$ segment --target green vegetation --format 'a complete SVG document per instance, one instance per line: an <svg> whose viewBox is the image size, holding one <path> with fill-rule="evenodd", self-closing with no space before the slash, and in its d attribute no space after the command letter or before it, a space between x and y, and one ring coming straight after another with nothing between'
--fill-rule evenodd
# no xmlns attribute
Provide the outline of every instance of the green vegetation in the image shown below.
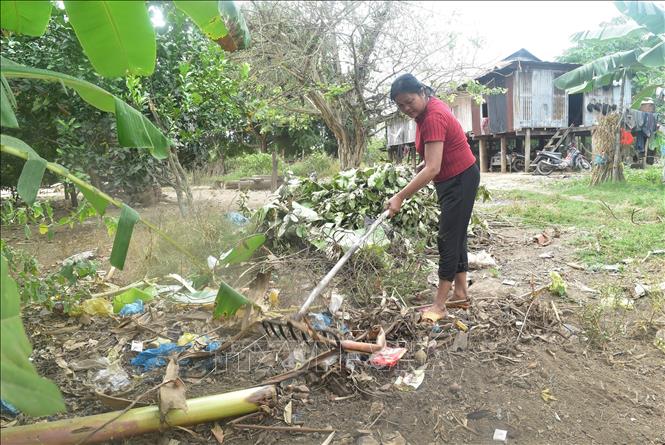
<svg viewBox="0 0 665 445"><path fill-rule="evenodd" d="M590 188L586 179L567 182L553 186L553 194L519 191L495 193L498 200L507 199L515 201L498 209L500 215L510 218L516 218L529 226L541 228L552 226L570 227L572 231L564 233L563 237L577 248L579 258L589 264L604 263L615 263L627 258L641 259L651 250L665 247L665 185L660 183L660 172L656 166L645 170L627 170L627 183L606 183Z"/></svg>

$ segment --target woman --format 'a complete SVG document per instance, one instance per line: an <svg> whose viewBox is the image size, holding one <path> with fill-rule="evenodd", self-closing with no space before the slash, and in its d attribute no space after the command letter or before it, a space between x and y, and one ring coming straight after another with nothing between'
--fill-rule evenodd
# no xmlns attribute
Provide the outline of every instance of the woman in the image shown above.
<svg viewBox="0 0 665 445"><path fill-rule="evenodd" d="M433 90L419 82L412 74L404 74L396 79L391 86L391 99L401 111L416 120L416 150L424 161L419 164L416 176L385 204L391 218L398 213L404 200L409 198L430 182L434 181L441 211L438 236L439 265L438 269L439 283L433 306L424 314L425 318L436 320L447 316L446 304L468 302L466 274L468 267L466 235L480 178L479 170L463 130L447 105L433 95ZM453 298L449 301L449 295L454 283Z"/></svg>

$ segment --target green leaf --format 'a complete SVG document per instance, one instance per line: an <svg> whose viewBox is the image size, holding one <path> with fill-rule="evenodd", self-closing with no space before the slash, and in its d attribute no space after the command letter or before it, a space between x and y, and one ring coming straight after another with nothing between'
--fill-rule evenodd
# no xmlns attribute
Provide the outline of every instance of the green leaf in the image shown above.
<svg viewBox="0 0 665 445"><path fill-rule="evenodd" d="M214 310L213 313L214 317L227 316L234 315L240 307L252 305L250 301L237 291L222 281L216 297Z"/></svg>
<svg viewBox="0 0 665 445"><path fill-rule="evenodd" d="M221 47L230 52L248 48L250 44L250 37L249 30L246 24L243 16L235 2L231 1L226 1L220 0L218 3L218 10L229 33L216 41Z"/></svg>
<svg viewBox="0 0 665 445"><path fill-rule="evenodd" d="M118 139L121 145L127 147L148 148L153 156L158 159L163 159L167 157L169 152L170 142L145 116L119 99L115 97L116 109Z"/></svg>
<svg viewBox="0 0 665 445"><path fill-rule="evenodd" d="M655 3L650 1L615 1L614 4L620 12L634 20L635 22L644 27L654 34L661 34L665 33L665 10Z"/></svg>
<svg viewBox="0 0 665 445"><path fill-rule="evenodd" d="M67 15L81 45L96 71L106 77L119 77L129 75L150 75L154 71L156 56L156 47L155 34L145 2L139 1L64 1Z"/></svg>
<svg viewBox="0 0 665 445"><path fill-rule="evenodd" d="M14 111L16 104L13 94L4 76L0 76L0 118L1 116L0 125L11 128L18 128L18 123Z"/></svg>
<svg viewBox="0 0 665 445"><path fill-rule="evenodd" d="M148 148L153 156L159 159L165 158L168 154L168 149L170 142L147 118L124 102L106 91L88 82L61 73L29 67L17 64L6 58L0 57L1 74L8 78L19 78L36 79L50 81L57 81L73 89L88 103L103 111L116 113L118 140L123 147Z"/></svg>
<svg viewBox="0 0 665 445"><path fill-rule="evenodd" d="M144 302L148 302L154 298L154 293L149 293L144 290L140 290L136 288L132 288L120 294L115 296L113 300L113 313L119 313L123 306L127 304L130 304L140 299ZM154 288L151 289L154 291Z"/></svg>
<svg viewBox="0 0 665 445"><path fill-rule="evenodd" d="M0 3L0 18L1 28L5 30L13 31L17 33L33 36L40 36L44 34L47 26L50 19L52 6L50 1L46 0L38 1L28 1L2 0Z"/></svg>
<svg viewBox="0 0 665 445"><path fill-rule="evenodd" d="M95 209L99 215L104 215L106 209L110 203L106 197L97 189L93 186L86 183L85 185L77 184L78 189L81 191L85 198Z"/></svg>
<svg viewBox="0 0 665 445"><path fill-rule="evenodd" d="M2 75L8 78L36 79L41 80L59 82L64 85L73 89L87 102L100 110L108 112L115 112L115 107L114 96L110 93L99 87L93 84L62 73L20 65L4 57L0 57L0 64Z"/></svg>
<svg viewBox="0 0 665 445"><path fill-rule="evenodd" d="M249 260L257 249L261 247L265 242L267 238L264 234L255 234L245 239L239 244L230 250L220 256L219 261L222 264L237 264Z"/></svg>
<svg viewBox="0 0 665 445"><path fill-rule="evenodd" d="M615 39L640 36L646 33L647 31L643 26L631 22L626 24L616 25L609 25L593 30L588 30L576 33L570 38L574 42L585 40L611 40Z"/></svg>
<svg viewBox="0 0 665 445"><path fill-rule="evenodd" d="M32 205L35 201L40 187L47 163L44 159L38 157L27 160L24 166L18 181L17 190L19 195L27 204Z"/></svg>
<svg viewBox="0 0 665 445"><path fill-rule="evenodd" d="M110 264L121 270L123 269L134 226L139 219L139 214L133 209L127 205L123 205L118 224L116 235L114 241L110 259Z"/></svg>
<svg viewBox="0 0 665 445"><path fill-rule="evenodd" d="M665 66L665 41L661 41L661 42L643 53L637 58L638 62L645 66L654 68L661 67Z"/></svg>
<svg viewBox="0 0 665 445"><path fill-rule="evenodd" d="M7 146L23 152L30 158L37 158L40 156L31 147L21 140L14 137L3 134L0 134L0 145Z"/></svg>
<svg viewBox="0 0 665 445"><path fill-rule="evenodd" d="M65 410L64 400L58 388L51 382L39 376L29 359L32 349L24 330L20 315L19 293L15 280L9 275L7 260L1 255L0 263L0 397L12 404L25 413L32 416L41 416L53 414Z"/></svg>
<svg viewBox="0 0 665 445"><path fill-rule="evenodd" d="M655 94L656 90L662 85L659 84L651 84L644 87L640 93L640 94L633 98L633 101L630 107L634 109L639 109L641 104L644 99L651 96Z"/></svg>
<svg viewBox="0 0 665 445"><path fill-rule="evenodd" d="M610 76L616 74L621 70L630 68L637 65L637 56L641 50L637 50L626 51L613 54L600 58L566 73L554 80L555 87L564 90L580 86L585 82L594 81L596 86L600 86L599 79L610 79Z"/></svg>
<svg viewBox="0 0 665 445"><path fill-rule="evenodd" d="M190 17L207 37L213 40L219 39L227 35L228 31L219 13L217 1L181 1L174 1L176 7L182 11Z"/></svg>

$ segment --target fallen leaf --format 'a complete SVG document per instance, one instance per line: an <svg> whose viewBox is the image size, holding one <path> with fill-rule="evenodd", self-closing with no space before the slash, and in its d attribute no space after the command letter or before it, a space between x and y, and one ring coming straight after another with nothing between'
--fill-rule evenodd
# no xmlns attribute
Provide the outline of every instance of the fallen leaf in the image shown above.
<svg viewBox="0 0 665 445"><path fill-rule="evenodd" d="M548 388L546 388L541 391L541 397L545 402L556 401L557 399L552 395L550 389Z"/></svg>
<svg viewBox="0 0 665 445"><path fill-rule="evenodd" d="M211 430L211 431L213 435L216 439L219 444L222 444L224 440L224 433L222 429L217 422L216 422Z"/></svg>
<svg viewBox="0 0 665 445"><path fill-rule="evenodd" d="M284 411L284 421L289 425L293 424L292 423L292 403L290 400L289 403L285 406Z"/></svg>
<svg viewBox="0 0 665 445"><path fill-rule="evenodd" d="M171 409L181 409L187 412L187 406L185 393L186 389L184 384L179 376L179 367L175 360L171 358L167 366L163 382L169 382L161 386L159 393L159 404L160 414L163 419Z"/></svg>

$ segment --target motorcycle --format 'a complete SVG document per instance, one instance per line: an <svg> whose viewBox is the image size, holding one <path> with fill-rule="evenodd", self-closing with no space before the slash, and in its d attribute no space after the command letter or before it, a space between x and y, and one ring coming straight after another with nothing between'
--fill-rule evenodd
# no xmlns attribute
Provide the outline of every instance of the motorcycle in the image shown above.
<svg viewBox="0 0 665 445"><path fill-rule="evenodd" d="M578 171L582 170L587 171L591 169L591 165L577 148L574 144L569 144L566 157L564 158L562 153L554 151L537 151L536 156L532 163L530 164L530 168L534 168L534 174L541 175L550 175L554 170L563 171L569 170Z"/></svg>

